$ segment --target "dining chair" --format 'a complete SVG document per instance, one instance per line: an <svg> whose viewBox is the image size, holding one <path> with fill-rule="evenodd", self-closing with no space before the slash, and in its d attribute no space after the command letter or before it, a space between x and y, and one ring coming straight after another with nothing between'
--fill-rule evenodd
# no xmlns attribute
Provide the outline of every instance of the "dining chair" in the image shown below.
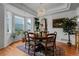
<svg viewBox="0 0 79 59"><path fill-rule="evenodd" d="M27 45L28 40L27 35L28 32L26 31L23 33L24 35L22 39L22 43L23 41L25 44L25 50Z"/></svg>
<svg viewBox="0 0 79 59"><path fill-rule="evenodd" d="M33 52L33 53L35 57L35 53L36 43L36 38L35 40L36 34L35 33L29 32L28 35L28 53L29 55L30 51L30 50L34 50L32 51L31 52Z"/></svg>
<svg viewBox="0 0 79 59"><path fill-rule="evenodd" d="M51 53L52 51L53 54L51 55L54 55L54 51L56 48L56 38L57 32L53 33L48 33L43 41L43 43L42 43L45 48L45 55L49 54L48 53L48 52Z"/></svg>

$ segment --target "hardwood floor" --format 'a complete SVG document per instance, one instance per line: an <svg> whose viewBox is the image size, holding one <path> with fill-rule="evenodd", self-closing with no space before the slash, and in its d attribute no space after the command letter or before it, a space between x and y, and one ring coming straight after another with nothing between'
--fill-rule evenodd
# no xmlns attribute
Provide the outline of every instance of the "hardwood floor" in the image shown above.
<svg viewBox="0 0 79 59"><path fill-rule="evenodd" d="M64 49L65 51L65 56L78 56L79 54L79 49L78 48L74 48L76 47L74 46L69 47L67 44L63 43L57 42L57 46L58 46Z"/></svg>
<svg viewBox="0 0 79 59"><path fill-rule="evenodd" d="M0 56L28 56L28 54L26 54L15 47L23 44L25 44L21 41L18 42L16 42L12 44L5 48L1 49L0 50ZM74 47L75 46L68 47L67 44L62 43L58 42L57 41L57 46L58 46L64 49L65 51L65 55L68 56L78 56L79 54L79 50Z"/></svg>
<svg viewBox="0 0 79 59"><path fill-rule="evenodd" d="M0 50L0 56L27 56L29 54L26 54L15 47L23 44L25 44L21 41L19 41L14 43L13 43L8 46L8 47L1 49Z"/></svg>

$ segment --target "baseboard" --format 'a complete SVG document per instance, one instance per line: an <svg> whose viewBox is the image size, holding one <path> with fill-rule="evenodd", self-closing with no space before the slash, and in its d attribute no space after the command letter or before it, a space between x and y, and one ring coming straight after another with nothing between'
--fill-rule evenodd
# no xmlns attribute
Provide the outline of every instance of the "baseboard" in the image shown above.
<svg viewBox="0 0 79 59"><path fill-rule="evenodd" d="M66 45L67 45L67 42L65 42L57 40L56 42L62 43ZM75 44L72 44L73 47L76 47Z"/></svg>
<svg viewBox="0 0 79 59"><path fill-rule="evenodd" d="M22 39L18 40L17 40L9 44L8 46L18 42L22 41Z"/></svg>
<svg viewBox="0 0 79 59"><path fill-rule="evenodd" d="M13 42L12 42L5 46L1 48L0 49L1 50L6 48L11 45L20 41L22 41L22 39L18 40L17 40Z"/></svg>

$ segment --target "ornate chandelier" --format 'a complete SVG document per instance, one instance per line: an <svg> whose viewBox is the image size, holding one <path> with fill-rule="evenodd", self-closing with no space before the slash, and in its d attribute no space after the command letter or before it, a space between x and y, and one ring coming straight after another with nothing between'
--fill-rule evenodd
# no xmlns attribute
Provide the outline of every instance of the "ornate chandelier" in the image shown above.
<svg viewBox="0 0 79 59"><path fill-rule="evenodd" d="M40 17L44 16L46 11L44 5L42 4L41 3L37 10L37 16Z"/></svg>

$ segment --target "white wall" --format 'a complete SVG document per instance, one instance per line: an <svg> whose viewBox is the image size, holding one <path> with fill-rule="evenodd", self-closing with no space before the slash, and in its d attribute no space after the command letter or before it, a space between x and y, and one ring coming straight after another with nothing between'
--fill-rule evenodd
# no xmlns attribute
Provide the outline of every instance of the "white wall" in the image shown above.
<svg viewBox="0 0 79 59"><path fill-rule="evenodd" d="M0 5L0 48L3 48L4 46L4 7L1 3Z"/></svg>
<svg viewBox="0 0 79 59"><path fill-rule="evenodd" d="M79 17L79 6L76 11L76 12Z"/></svg>
<svg viewBox="0 0 79 59"><path fill-rule="evenodd" d="M48 26L46 27L48 27L48 31L51 32L52 32L56 31L57 33L57 41L58 41L62 42L67 43L68 37L66 34L65 36L62 28L54 28L52 27L53 23L53 19L61 18L65 17L69 17L70 18L76 16L76 10L74 10L72 11L64 12L51 15L46 17L47 18L47 22ZM71 35L71 40L72 44L75 44L75 36L73 35ZM63 39L65 40L60 40Z"/></svg>

